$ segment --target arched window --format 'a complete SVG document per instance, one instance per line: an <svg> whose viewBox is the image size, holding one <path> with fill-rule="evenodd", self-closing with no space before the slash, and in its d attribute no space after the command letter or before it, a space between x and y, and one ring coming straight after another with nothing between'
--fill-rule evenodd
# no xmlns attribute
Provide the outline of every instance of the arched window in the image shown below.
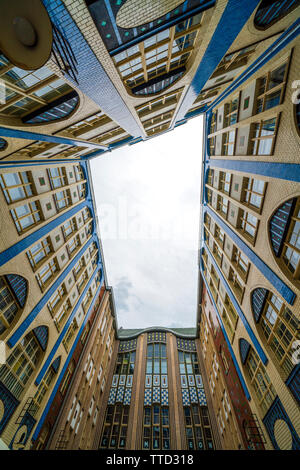
<svg viewBox="0 0 300 470"><path fill-rule="evenodd" d="M262 0L259 6L254 19L254 23L257 28L265 30L280 20L298 6L300 5L300 0Z"/></svg>
<svg viewBox="0 0 300 470"><path fill-rule="evenodd" d="M0 338L5 333L7 333L8 329L14 325L20 316L25 305L28 289L27 281L22 276L10 274L8 275L0 276Z"/></svg>
<svg viewBox="0 0 300 470"><path fill-rule="evenodd" d="M272 216L269 223L269 232L272 249L279 266L289 279L297 285L299 284L300 274L300 196L287 201L278 208Z"/></svg>
<svg viewBox="0 0 300 470"><path fill-rule="evenodd" d="M295 366L292 360L293 351L292 346L295 341L300 338L299 333L299 322L290 310L281 299L266 289L257 288L253 291L251 297L251 303L254 316L256 321L260 327L260 332L263 336L267 345L271 348L276 358L278 364L284 372L285 378L288 376Z"/></svg>
<svg viewBox="0 0 300 470"><path fill-rule="evenodd" d="M0 55L0 71L3 71L1 78L5 85L6 95L5 103L0 104L0 110L1 114L6 116L20 119L20 123L38 124L50 122L68 117L77 107L79 102L79 98L77 92L71 88L67 82L53 73L50 69L44 66L36 70L30 71L14 66L2 55Z"/></svg>
<svg viewBox="0 0 300 470"><path fill-rule="evenodd" d="M241 359L245 369L247 377L250 383L257 402L264 416L272 404L276 396L276 392L274 388L263 364L255 351L245 339L240 339L240 351Z"/></svg>
<svg viewBox="0 0 300 470"><path fill-rule="evenodd" d="M48 328L45 326L39 326L27 334L17 345L8 357L6 363L0 367L0 380L8 390L15 398L19 399L23 393L29 380L38 366L40 362L47 345L48 339Z"/></svg>
<svg viewBox="0 0 300 470"><path fill-rule="evenodd" d="M5 139L1 138L0 139L0 151L2 151L6 149L8 145L7 141Z"/></svg>
<svg viewBox="0 0 300 470"><path fill-rule="evenodd" d="M113 60L122 80L125 85L134 95L141 96L156 94L161 92L172 85L184 75L186 71L198 39L202 20L202 13L199 13L175 25L158 32L121 52L113 55Z"/></svg>

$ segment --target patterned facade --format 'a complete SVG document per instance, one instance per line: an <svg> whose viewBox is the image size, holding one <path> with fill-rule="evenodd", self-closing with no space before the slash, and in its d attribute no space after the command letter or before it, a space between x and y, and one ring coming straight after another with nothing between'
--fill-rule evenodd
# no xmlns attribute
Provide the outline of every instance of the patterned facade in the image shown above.
<svg viewBox="0 0 300 470"><path fill-rule="evenodd" d="M0 339L5 358L0 367L0 447L12 449L220 449L300 449L299 380L299 276L300 270L299 227L299 39L299 0L195 0L156 2L145 0L36 0L28 12L24 2L3 2L1 19L0 90ZM88 160L124 145L132 145L169 131L200 114L204 119L204 143L201 191L201 224L199 266L199 308L196 332L156 329L125 334L117 328L112 291L107 285Z"/></svg>

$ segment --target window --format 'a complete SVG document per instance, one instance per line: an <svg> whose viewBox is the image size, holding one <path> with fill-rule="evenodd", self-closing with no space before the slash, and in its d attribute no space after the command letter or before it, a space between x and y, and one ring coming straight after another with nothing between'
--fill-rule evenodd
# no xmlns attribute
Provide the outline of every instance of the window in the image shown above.
<svg viewBox="0 0 300 470"><path fill-rule="evenodd" d="M184 409L185 427L188 450L196 450L213 449L214 447L208 414L208 410L206 406L192 405L190 406L185 406Z"/></svg>
<svg viewBox="0 0 300 470"><path fill-rule="evenodd" d="M243 193L242 200L244 204L260 212L262 208L266 187L266 182L252 178L245 178L243 189Z"/></svg>
<svg viewBox="0 0 300 470"><path fill-rule="evenodd" d="M283 369L285 377L289 377L288 376L295 366L292 360L293 351L292 346L295 341L300 339L299 330L299 322L298 320L280 298L269 292L259 321L260 326L267 343L274 353L279 366Z"/></svg>
<svg viewBox="0 0 300 470"><path fill-rule="evenodd" d="M262 0L255 14L254 23L257 29L261 29L266 30L275 23L279 21L297 7L299 3L293 0Z"/></svg>
<svg viewBox="0 0 300 470"><path fill-rule="evenodd" d="M61 191L54 194L54 199L57 210L60 211L71 204L70 190L65 190L63 191Z"/></svg>
<svg viewBox="0 0 300 470"><path fill-rule="evenodd" d="M218 210L225 219L227 217L228 207L228 199L219 195L217 197L217 212Z"/></svg>
<svg viewBox="0 0 300 470"><path fill-rule="evenodd" d="M38 202L30 202L32 203L25 204L21 206L15 207L17 208L10 210L16 227L19 234L20 234L30 229L34 225L38 224L41 219L41 212L40 207Z"/></svg>
<svg viewBox="0 0 300 470"><path fill-rule="evenodd" d="M66 183L67 185L65 168L63 167L60 167L56 168L50 168L48 169L48 173L52 189L56 189L66 185Z"/></svg>
<svg viewBox="0 0 300 470"><path fill-rule="evenodd" d="M288 232L283 242L282 259L291 274L292 274L293 278L299 280L300 278L300 196L295 204L295 208L290 219Z"/></svg>
<svg viewBox="0 0 300 470"><path fill-rule="evenodd" d="M166 345L162 343L154 343L147 345L147 351L146 374L167 374L167 366L166 349Z"/></svg>
<svg viewBox="0 0 300 470"><path fill-rule="evenodd" d="M68 367L63 380L60 390L61 395L64 395L66 392L69 385L70 381L75 369L75 364L74 360L72 360Z"/></svg>
<svg viewBox="0 0 300 470"><path fill-rule="evenodd" d="M57 290L48 303L48 307L51 314L53 316L61 304L63 300L66 295L66 290L64 284L62 284Z"/></svg>
<svg viewBox="0 0 300 470"><path fill-rule="evenodd" d="M273 118L256 123L251 125L251 136L250 155L272 155L274 150L274 146L277 129L278 123L278 118L274 117Z"/></svg>
<svg viewBox="0 0 300 470"><path fill-rule="evenodd" d="M251 346L245 365L245 367L248 375L256 397L258 403L262 411L263 415L267 412L274 400L276 396L276 392L265 369L258 356Z"/></svg>
<svg viewBox="0 0 300 470"><path fill-rule="evenodd" d="M148 92L157 93L174 82L174 76L173 70L175 72L186 64L193 50L200 26L202 15L201 13L170 28L153 35L144 41L137 44L118 54L113 57L115 64L124 83L133 90L136 94L145 94L146 88L148 88ZM161 81L154 84L151 81L148 87L147 82L161 76ZM140 85L139 89L134 89Z"/></svg>
<svg viewBox="0 0 300 470"><path fill-rule="evenodd" d="M239 216L239 227L248 239L249 238L253 243L254 241L257 233L259 221L258 221L257 217L247 212L242 210Z"/></svg>
<svg viewBox="0 0 300 470"><path fill-rule="evenodd" d="M0 183L5 197L8 204L20 200L27 198L33 195L33 185L31 181L31 176L30 172L20 172L18 173L4 173L0 175Z"/></svg>
<svg viewBox="0 0 300 470"><path fill-rule="evenodd" d="M51 253L52 249L50 238L51 237L46 237L46 238L42 240L33 246L27 253L28 258L33 269L37 268L45 258L47 258L50 253Z"/></svg>
<svg viewBox="0 0 300 470"><path fill-rule="evenodd" d="M230 102L225 104L224 109L224 127L227 127L237 123L238 113L239 100L238 96L233 98Z"/></svg>
<svg viewBox="0 0 300 470"><path fill-rule="evenodd" d="M0 58L0 67L4 65L7 70L1 77L5 84L5 101L0 107L0 112L6 115L23 118L33 112L42 108L46 108L49 103L64 95L72 90L70 86L62 79L53 74L53 72L45 66L33 71L28 71L12 65L6 62L2 55ZM42 122L48 121L44 115ZM53 115L48 118L53 121ZM61 114L57 118L62 117Z"/></svg>
<svg viewBox="0 0 300 470"><path fill-rule="evenodd" d="M234 155L235 139L236 130L231 130L231 131L223 133L222 136L222 155L226 156L230 156Z"/></svg>
<svg viewBox="0 0 300 470"><path fill-rule="evenodd" d="M63 340L63 344L67 352L69 351L70 344L75 334L78 329L78 325L76 319L74 318L71 323L67 331Z"/></svg>
<svg viewBox="0 0 300 470"><path fill-rule="evenodd" d="M80 181L84 179L84 176L83 171L80 165L74 167L75 171L75 173L76 181Z"/></svg>
<svg viewBox="0 0 300 470"><path fill-rule="evenodd" d="M30 331L17 345L7 359L6 363L0 367L0 379L3 383L14 396L19 399L29 379L37 367L42 353L42 349L33 331Z"/></svg>
<svg viewBox="0 0 300 470"><path fill-rule="evenodd" d="M78 235L77 234L69 243L68 241L67 248L68 252L70 256L74 253L77 248L79 248L80 244L80 239Z"/></svg>
<svg viewBox="0 0 300 470"><path fill-rule="evenodd" d="M231 174L226 172L220 172L219 178L219 189L223 192L227 194L231 193L230 192L231 180Z"/></svg>
<svg viewBox="0 0 300 470"><path fill-rule="evenodd" d="M54 318L54 322L58 330L59 331L60 331L65 319L67 319L66 318L72 307L69 299L67 299L57 313Z"/></svg>
<svg viewBox="0 0 300 470"><path fill-rule="evenodd" d="M65 240L69 238L71 234L75 232L77 229L76 223L76 219L74 218L69 220L62 225L62 229Z"/></svg>
<svg viewBox="0 0 300 470"><path fill-rule="evenodd" d="M169 417L169 408L156 405L151 406L153 407L148 406L144 407L143 428L143 443L142 448L145 450L166 450L170 449L170 440Z"/></svg>
<svg viewBox="0 0 300 470"><path fill-rule="evenodd" d="M259 78L257 82L256 114L260 113L280 104L281 104L283 98L285 81L286 81L287 71L288 68L286 63L276 69L272 71L267 73L264 77Z"/></svg>
<svg viewBox="0 0 300 470"><path fill-rule="evenodd" d="M43 267L39 272L36 277L39 284L42 290L47 286L58 271L58 266L57 261L58 260L55 259L51 260L46 264Z"/></svg>
<svg viewBox="0 0 300 470"><path fill-rule="evenodd" d="M100 448L125 448L126 444L128 424L129 406L123 406L119 404L114 406L108 406L106 412L102 433L100 444Z"/></svg>
<svg viewBox="0 0 300 470"><path fill-rule="evenodd" d="M247 276L250 264L247 258L235 245L233 249L232 262L237 269L239 273L245 281Z"/></svg>
<svg viewBox="0 0 300 470"><path fill-rule="evenodd" d="M2 335L9 327L13 322L17 315L20 310L20 308L16 298L7 281L5 276L1 276L0 279L0 335Z"/></svg>

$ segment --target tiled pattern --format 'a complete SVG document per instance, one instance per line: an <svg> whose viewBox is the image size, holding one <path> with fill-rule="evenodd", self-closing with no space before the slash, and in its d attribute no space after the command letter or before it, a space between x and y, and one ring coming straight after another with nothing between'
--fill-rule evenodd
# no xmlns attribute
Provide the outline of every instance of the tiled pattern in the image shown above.
<svg viewBox="0 0 300 470"><path fill-rule="evenodd" d="M161 405L167 405L165 406L169 405L168 398L168 389L161 389Z"/></svg>
<svg viewBox="0 0 300 470"><path fill-rule="evenodd" d="M115 402L117 389L115 388L111 388L108 400L108 404L111 405L113 405Z"/></svg>
<svg viewBox="0 0 300 470"><path fill-rule="evenodd" d="M191 403L198 403L198 399L197 392L196 388L192 387L191 389L190 387L190 397Z"/></svg>
<svg viewBox="0 0 300 470"><path fill-rule="evenodd" d="M153 403L160 403L160 388L158 387L153 387L153 400L152 398Z"/></svg>
<svg viewBox="0 0 300 470"><path fill-rule="evenodd" d="M126 405L130 405L131 401L131 399L132 389L130 388L126 388L125 390L123 404Z"/></svg>
<svg viewBox="0 0 300 470"><path fill-rule="evenodd" d="M120 388L119 386L116 397L116 402L123 402L124 395L124 391L125 389L122 385Z"/></svg>
<svg viewBox="0 0 300 470"><path fill-rule="evenodd" d="M191 405L190 404L189 391L186 389L182 389L182 394L183 406Z"/></svg>
<svg viewBox="0 0 300 470"><path fill-rule="evenodd" d="M152 333L148 333L147 337L147 341L148 343L161 342L166 342L166 333L164 332L150 332Z"/></svg>
<svg viewBox="0 0 300 470"><path fill-rule="evenodd" d="M120 341L119 346L119 352L124 352L136 350L137 344L137 339L132 339L134 340L124 341Z"/></svg>
<svg viewBox="0 0 300 470"><path fill-rule="evenodd" d="M204 389L198 389L198 393L199 403L200 406L207 406L206 396L205 393Z"/></svg>
<svg viewBox="0 0 300 470"><path fill-rule="evenodd" d="M144 396L144 405L146 405L151 406L152 404L152 389L145 389Z"/></svg>
<svg viewBox="0 0 300 470"><path fill-rule="evenodd" d="M194 340L190 340L179 338L177 338L177 348L184 351L189 351L193 352L196 351L196 345Z"/></svg>

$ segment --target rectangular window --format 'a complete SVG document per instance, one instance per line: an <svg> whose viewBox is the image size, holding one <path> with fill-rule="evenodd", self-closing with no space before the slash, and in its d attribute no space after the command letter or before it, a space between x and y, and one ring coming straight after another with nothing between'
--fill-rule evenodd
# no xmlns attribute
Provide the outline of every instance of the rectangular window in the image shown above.
<svg viewBox="0 0 300 470"><path fill-rule="evenodd" d="M36 277L39 284L42 290L49 284L51 280L58 271L58 265L56 259L52 259L54 260L49 261L39 272Z"/></svg>
<svg viewBox="0 0 300 470"><path fill-rule="evenodd" d="M32 203L25 204L21 206L15 207L17 208L11 210L11 213L18 232L20 234L24 232L34 225L38 224L41 219L41 214L40 207L38 202L30 202Z"/></svg>
<svg viewBox="0 0 300 470"><path fill-rule="evenodd" d="M69 190L64 190L54 194L54 198L57 210L60 211L67 207L71 204L71 199Z"/></svg>
<svg viewBox="0 0 300 470"><path fill-rule="evenodd" d="M46 237L46 238L42 240L33 246L27 253L31 266L34 268L38 267L41 263L49 254L52 250L51 244L50 237Z"/></svg>
<svg viewBox="0 0 300 470"><path fill-rule="evenodd" d="M51 186L52 189L56 189L66 185L67 183L65 169L64 167L60 168L52 168L48 169L48 173Z"/></svg>
<svg viewBox="0 0 300 470"><path fill-rule="evenodd" d="M251 125L251 140L250 155L272 155L274 150L274 146L278 123L278 118L275 117L270 119L256 123Z"/></svg>
<svg viewBox="0 0 300 470"><path fill-rule="evenodd" d="M17 173L4 173L0 175L0 183L3 190L4 195L6 199L7 203L10 203L27 198L33 195L33 185L31 181L31 172L19 172Z"/></svg>

